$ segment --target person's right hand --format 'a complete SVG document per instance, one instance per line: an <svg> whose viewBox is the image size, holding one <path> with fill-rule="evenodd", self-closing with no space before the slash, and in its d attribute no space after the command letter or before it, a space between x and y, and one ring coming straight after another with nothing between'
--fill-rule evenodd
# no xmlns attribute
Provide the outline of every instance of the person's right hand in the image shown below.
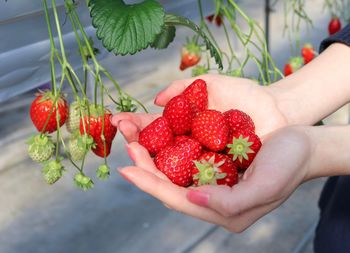
<svg viewBox="0 0 350 253"><path fill-rule="evenodd" d="M223 112L232 109L239 109L251 116L256 126L256 131L259 136L262 136L288 124L282 112L278 108L277 103L277 99L269 92L269 88L260 86L253 81L248 79L230 77L222 75L209 74L194 78L174 81L171 85L158 94L155 100L155 104L161 106L165 106L168 101L180 93L196 79L200 78L206 81L208 92L208 103L209 109L214 109ZM139 132L152 121L161 115L157 114L147 114L125 113L119 113L113 117L112 122L120 131L128 142L137 141Z"/></svg>
<svg viewBox="0 0 350 253"><path fill-rule="evenodd" d="M221 185L210 185L185 188L174 184L161 172L157 169L146 149L137 142L133 142L127 145L128 154L135 164L118 170L122 176L142 190L163 202L167 207L202 220L219 225L233 232L242 232L256 221L282 204L302 182L318 176L317 172L324 157L316 156L309 136L303 128L297 127L287 127L276 131L265 137L264 144L255 159L238 184L232 187Z"/></svg>

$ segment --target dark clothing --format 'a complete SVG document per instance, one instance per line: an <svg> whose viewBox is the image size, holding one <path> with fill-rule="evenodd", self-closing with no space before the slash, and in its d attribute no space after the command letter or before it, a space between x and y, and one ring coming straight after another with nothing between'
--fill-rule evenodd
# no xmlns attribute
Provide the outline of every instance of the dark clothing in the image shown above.
<svg viewBox="0 0 350 253"><path fill-rule="evenodd" d="M320 213L320 219L316 230L316 234L314 242L314 249L315 253L350 253L350 176L340 176L338 177L333 177L329 178L324 187L319 201Z"/></svg>
<svg viewBox="0 0 350 253"><path fill-rule="evenodd" d="M330 177L324 187L319 201L320 215L320 219L316 231L314 243L314 249L315 253L350 253L350 176L339 176L335 177ZM350 46L350 25L349 25L334 35L326 39L320 44L320 53L333 43L339 42ZM350 65L350 58L349 60L349 67Z"/></svg>
<svg viewBox="0 0 350 253"><path fill-rule="evenodd" d="M347 25L346 27L337 33L329 37L322 42L320 46L320 52L321 52L327 48L327 47L333 43L337 42L345 44L349 46L350 46L350 25ZM350 65L350 62L349 63Z"/></svg>

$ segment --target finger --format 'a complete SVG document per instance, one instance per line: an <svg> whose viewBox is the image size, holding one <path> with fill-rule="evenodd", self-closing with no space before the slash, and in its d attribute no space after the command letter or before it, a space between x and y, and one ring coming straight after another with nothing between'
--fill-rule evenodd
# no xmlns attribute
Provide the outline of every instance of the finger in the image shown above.
<svg viewBox="0 0 350 253"><path fill-rule="evenodd" d="M128 120L132 122L140 129L142 129L157 118L161 116L160 114L155 114L139 113L121 112L123 113L118 113L113 116L112 119L112 124L117 128L121 120Z"/></svg>
<svg viewBox="0 0 350 253"><path fill-rule="evenodd" d="M308 145L300 134L280 131L273 136L277 137L272 139L267 139L252 164L245 173L242 180L232 188L223 186L209 186L201 187L196 191L190 192L188 197L190 201L199 205L207 206L227 217L235 215L256 207L285 199L289 196L302 181L305 176L305 171L301 169L305 167L309 152ZM293 156L289 155L284 154L293 154Z"/></svg>
<svg viewBox="0 0 350 253"><path fill-rule="evenodd" d="M134 162L137 167L141 167L145 170L154 174L160 178L165 180L169 180L162 172L158 170L153 161L153 160L146 149L143 146L136 142L133 142L126 145L127 149L127 151L130 157Z"/></svg>
<svg viewBox="0 0 350 253"><path fill-rule="evenodd" d="M189 189L180 187L168 181L161 179L152 173L139 167L127 167L120 170L120 173L139 188L145 192L153 196L158 199L166 205L170 207L175 210L200 219L211 223L218 224L222 226L229 221L214 211L206 208L195 205L191 203L186 199L186 195Z"/></svg>
<svg viewBox="0 0 350 253"><path fill-rule="evenodd" d="M213 77L211 77L215 75L204 75L196 77L187 79L173 81L170 85L158 94L155 100L155 104L161 106L165 106L165 105L169 100L178 95L182 93L185 89L187 87L194 81L197 79L202 79L208 83Z"/></svg>
<svg viewBox="0 0 350 253"><path fill-rule="evenodd" d="M138 141L138 138L140 130L137 125L132 122L133 121L125 120L121 120L118 124L118 128L121 133L127 142L129 143Z"/></svg>
<svg viewBox="0 0 350 253"><path fill-rule="evenodd" d="M189 201L196 204L201 206L208 207L216 211L225 217L231 217L245 212L253 208L255 208L265 204L269 204L270 200L264 195L265 193L264 189L260 187L260 185L255 183L255 180L249 180L245 181L242 181L238 184L232 187L226 186L205 186L199 187L195 190L190 190L187 196Z"/></svg>
<svg viewBox="0 0 350 253"><path fill-rule="evenodd" d="M244 231L248 228L258 220L270 212L278 206L281 204L279 203L270 203L272 204L265 205L255 208L249 210L243 213L241 213L230 218L226 224L223 227L231 232L240 233Z"/></svg>

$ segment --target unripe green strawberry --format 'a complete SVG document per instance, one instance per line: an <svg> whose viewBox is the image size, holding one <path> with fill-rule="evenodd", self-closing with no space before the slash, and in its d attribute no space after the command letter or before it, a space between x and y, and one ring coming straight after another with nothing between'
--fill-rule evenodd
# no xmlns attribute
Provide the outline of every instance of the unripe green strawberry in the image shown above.
<svg viewBox="0 0 350 253"><path fill-rule="evenodd" d="M55 149L55 146L53 142L50 137L46 134L39 134L32 136L27 142L29 145L28 149L28 153L32 160L36 162L43 162L49 160L53 154Z"/></svg>
<svg viewBox="0 0 350 253"><path fill-rule="evenodd" d="M89 189L93 188L94 184L92 180L88 177L82 173L77 173L74 178L74 182L75 182L77 186L85 191L89 190Z"/></svg>
<svg viewBox="0 0 350 253"><path fill-rule="evenodd" d="M69 138L68 147L71 158L75 161L81 161L89 150L93 147L94 147L94 142L92 137L86 134L82 135L81 136L79 130L76 130Z"/></svg>
<svg viewBox="0 0 350 253"><path fill-rule="evenodd" d="M104 180L108 179L110 175L110 169L107 164L104 164L100 166L99 167L96 173L96 174L99 179Z"/></svg>
<svg viewBox="0 0 350 253"><path fill-rule="evenodd" d="M78 101L74 101L74 102L70 104L69 109L69 115L67 120L66 123L67 130L71 133L75 132L74 131L79 129L80 123L81 113L81 109L80 105Z"/></svg>
<svg viewBox="0 0 350 253"><path fill-rule="evenodd" d="M48 184L53 184L61 178L65 170L61 162L63 158L58 158L58 159L45 162L44 166L42 170L43 175Z"/></svg>

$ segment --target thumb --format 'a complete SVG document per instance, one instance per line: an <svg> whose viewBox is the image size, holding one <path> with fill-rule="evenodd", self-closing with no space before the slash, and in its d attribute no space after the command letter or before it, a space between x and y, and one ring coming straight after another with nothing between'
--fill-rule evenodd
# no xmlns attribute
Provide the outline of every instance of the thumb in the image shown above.
<svg viewBox="0 0 350 253"><path fill-rule="evenodd" d="M173 81L169 86L160 92L158 94L155 99L154 103L157 105L161 106L165 106L167 102L173 98L174 97L180 94L194 81L201 77L194 77L196 78L192 78L186 79Z"/></svg>
<svg viewBox="0 0 350 253"><path fill-rule="evenodd" d="M167 87L158 93L158 94L155 99L154 103L159 106L165 106L167 103L169 101L174 97L182 93L185 88L186 88L185 83L186 81L184 80L182 81L175 81L173 82Z"/></svg>

